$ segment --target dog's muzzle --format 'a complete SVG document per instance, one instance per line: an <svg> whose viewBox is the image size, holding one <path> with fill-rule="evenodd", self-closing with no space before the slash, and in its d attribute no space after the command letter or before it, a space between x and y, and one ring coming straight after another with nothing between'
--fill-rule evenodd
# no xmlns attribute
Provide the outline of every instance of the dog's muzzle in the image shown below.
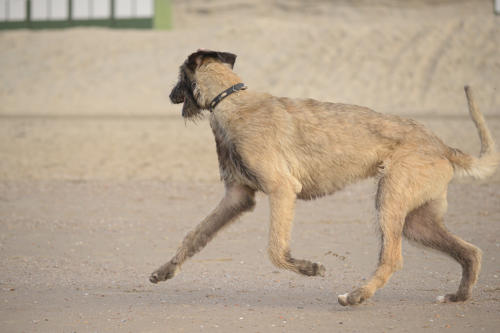
<svg viewBox="0 0 500 333"><path fill-rule="evenodd" d="M183 91L177 85L172 91L169 96L170 99L173 104L177 104L184 103L185 99L185 96Z"/></svg>

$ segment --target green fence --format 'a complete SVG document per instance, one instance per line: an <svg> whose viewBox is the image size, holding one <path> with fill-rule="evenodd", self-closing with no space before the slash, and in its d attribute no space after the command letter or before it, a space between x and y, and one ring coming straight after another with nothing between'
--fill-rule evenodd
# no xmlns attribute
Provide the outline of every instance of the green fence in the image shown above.
<svg viewBox="0 0 500 333"><path fill-rule="evenodd" d="M158 29L171 29L171 5L170 0L0 0L0 29L53 29L81 26L96 26L114 28Z"/></svg>

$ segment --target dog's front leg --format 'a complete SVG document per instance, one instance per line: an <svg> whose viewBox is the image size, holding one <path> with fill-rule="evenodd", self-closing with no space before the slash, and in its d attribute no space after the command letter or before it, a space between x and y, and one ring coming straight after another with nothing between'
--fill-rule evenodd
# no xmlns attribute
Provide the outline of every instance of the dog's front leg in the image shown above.
<svg viewBox="0 0 500 333"><path fill-rule="evenodd" d="M306 260L302 260L296 259L291 256L289 245L291 234L291 228L293 220L296 195L292 189L284 187L271 192L269 196L271 211L271 222L270 227L268 252L272 263L278 267L290 270L308 276L315 276L317 275L324 276L325 270L323 265Z"/></svg>
<svg viewBox="0 0 500 333"><path fill-rule="evenodd" d="M194 230L187 234L174 257L168 262L151 274L150 281L154 283L172 278L179 271L180 267L184 262L202 249L215 235L219 230L230 222L235 220L240 214L253 208L255 204L254 197L255 191L245 186L239 185L228 185L226 188L226 193L224 197L218 205Z"/></svg>

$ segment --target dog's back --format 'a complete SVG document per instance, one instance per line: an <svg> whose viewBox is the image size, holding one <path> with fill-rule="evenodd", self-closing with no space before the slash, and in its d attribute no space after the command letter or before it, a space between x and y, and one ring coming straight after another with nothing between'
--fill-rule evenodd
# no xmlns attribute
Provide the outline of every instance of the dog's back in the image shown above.
<svg viewBox="0 0 500 333"><path fill-rule="evenodd" d="M276 97L262 93L249 92L232 100L235 105L229 105L230 121L225 121L225 107L222 107L212 124L223 122L220 127L224 127L227 138L236 138L233 143L251 169L264 167L271 169L282 163L303 188L297 196L302 199L310 199L337 191L350 183L386 172L394 152L412 154L431 155L445 157L448 148L437 136L415 121L395 116L382 114L361 106L336 103L321 102L311 99L295 99ZM265 146L266 158L262 159L255 152Z"/></svg>

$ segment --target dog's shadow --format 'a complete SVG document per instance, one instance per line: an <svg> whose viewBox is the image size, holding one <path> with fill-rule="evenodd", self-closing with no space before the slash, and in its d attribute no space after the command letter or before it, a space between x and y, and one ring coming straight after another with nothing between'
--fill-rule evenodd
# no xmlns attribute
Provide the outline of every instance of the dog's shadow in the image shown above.
<svg viewBox="0 0 500 333"><path fill-rule="evenodd" d="M349 311L373 306L375 301L371 300L354 307L343 307L337 301L337 294L342 293L339 287L334 289L298 286L290 286L287 281L274 285L254 286L240 285L236 282L231 282L222 287L220 283L215 287L195 285L182 282L168 285L168 282L159 288L147 288L135 292L146 298L149 304L156 306L207 306L253 308L251 309L282 308L287 310L317 309L333 311ZM395 295L385 295L384 302L401 304L399 298Z"/></svg>
<svg viewBox="0 0 500 333"><path fill-rule="evenodd" d="M223 288L190 288L185 286L172 289L167 287L155 291L160 304L179 305L214 305L235 307L236 306L255 308L263 307L268 308L295 308L297 309L314 307L323 309L336 307L342 308L337 302L335 294L331 291L326 292L325 290L290 288L286 286L279 286L271 288L253 288L249 289L235 286L234 285Z"/></svg>

